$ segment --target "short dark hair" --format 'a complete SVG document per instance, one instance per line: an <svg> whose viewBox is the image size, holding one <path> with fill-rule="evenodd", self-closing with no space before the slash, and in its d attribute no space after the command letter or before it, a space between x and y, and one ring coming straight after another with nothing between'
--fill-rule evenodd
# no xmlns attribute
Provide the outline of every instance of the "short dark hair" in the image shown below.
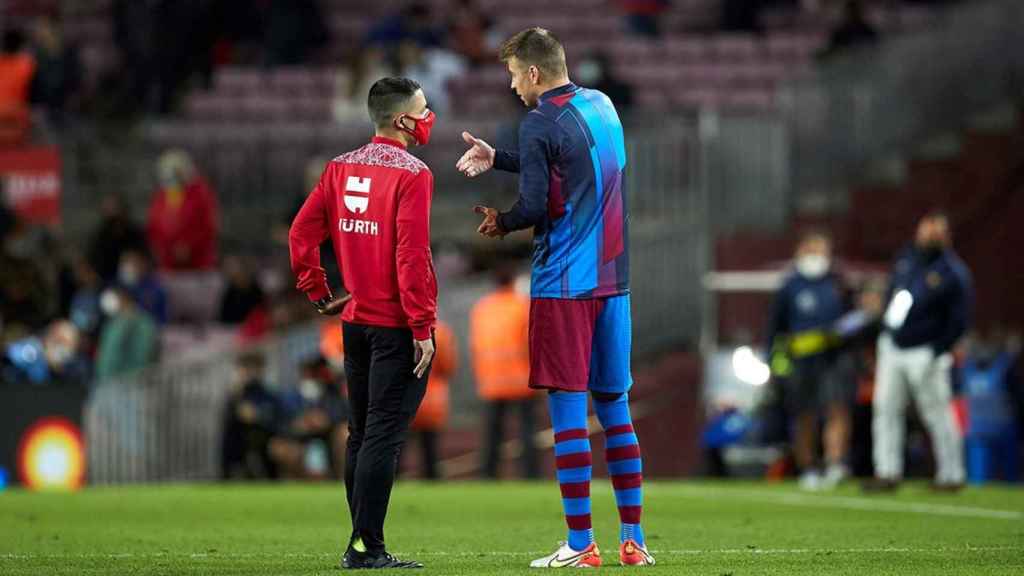
<svg viewBox="0 0 1024 576"><path fill-rule="evenodd" d="M801 231L798 238L797 245L799 246L811 241L818 240L824 241L831 246L832 242L831 234L826 230L822 228L808 228Z"/></svg>
<svg viewBox="0 0 1024 576"><path fill-rule="evenodd" d="M386 77L375 82L370 89L368 97L368 112L373 123L378 127L382 127L390 125L392 117L401 110L421 87L415 80L402 77Z"/></svg>
<svg viewBox="0 0 1024 576"><path fill-rule="evenodd" d="M25 43L25 37L22 31L18 29L13 28L4 31L2 39L2 49L4 53L15 53L20 51L23 47Z"/></svg>
<svg viewBox="0 0 1024 576"><path fill-rule="evenodd" d="M950 221L949 214L944 210L940 208L936 208L930 210L924 214L921 220L926 221L942 220L945 224L949 225Z"/></svg>
<svg viewBox="0 0 1024 576"><path fill-rule="evenodd" d="M503 44L500 51L500 58L501 62L507 62L514 57L525 65L537 67L544 75L552 77L559 77L567 74L565 52L563 46L548 30L538 27L532 27L524 30L514 35Z"/></svg>

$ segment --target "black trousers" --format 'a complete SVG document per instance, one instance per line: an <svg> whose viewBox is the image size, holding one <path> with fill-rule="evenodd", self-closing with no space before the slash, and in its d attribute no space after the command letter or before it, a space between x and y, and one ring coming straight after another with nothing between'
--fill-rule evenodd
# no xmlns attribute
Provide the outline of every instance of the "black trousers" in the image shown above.
<svg viewBox="0 0 1024 576"><path fill-rule="evenodd" d="M518 409L520 418L519 425L520 440L523 448L520 461L524 478L539 478L538 455L536 444L534 440L535 428L535 402L533 398L523 400L511 401L494 401L490 402L487 413L488 422L487 427L488 431L482 469L484 477L493 479L498 477L498 467L500 459L500 449L503 439L506 414L509 410Z"/></svg>
<svg viewBox="0 0 1024 576"><path fill-rule="evenodd" d="M395 477L398 457L410 423L424 396L429 372L419 379L414 376L415 356L412 333L409 329L369 326L345 323L343 327L346 373L351 414L346 458L345 483L353 530L352 539L361 538L369 552L379 552L385 549L383 526Z"/></svg>

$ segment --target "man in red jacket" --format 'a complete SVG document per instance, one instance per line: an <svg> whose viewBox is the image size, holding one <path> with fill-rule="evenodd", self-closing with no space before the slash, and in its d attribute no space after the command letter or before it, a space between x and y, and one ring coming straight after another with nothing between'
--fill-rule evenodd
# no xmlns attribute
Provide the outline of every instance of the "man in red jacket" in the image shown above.
<svg viewBox="0 0 1024 576"><path fill-rule="evenodd" d="M292 224L289 237L292 270L298 278L297 288L306 293L316 309L324 315L342 314L347 384L352 413L345 471L347 495L354 530L342 561L342 568L420 568L419 562L400 561L385 551L383 526L395 474L396 460L408 427L424 395L434 353L433 330L436 319L437 286L429 244L429 220L434 178L425 164L407 151L407 146L427 144L434 119L419 84L406 78L382 78L371 87L368 99L369 114L377 129L371 143L331 160ZM330 292L320 260L319 245L330 236L348 295L337 299Z"/></svg>

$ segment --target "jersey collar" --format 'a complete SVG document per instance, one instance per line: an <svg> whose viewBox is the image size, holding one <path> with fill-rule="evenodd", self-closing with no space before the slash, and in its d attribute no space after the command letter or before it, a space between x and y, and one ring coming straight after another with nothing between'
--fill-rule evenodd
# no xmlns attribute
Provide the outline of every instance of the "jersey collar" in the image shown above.
<svg viewBox="0 0 1024 576"><path fill-rule="evenodd" d="M570 82L569 83L547 91L542 94L539 98L540 101L544 101L556 97L572 93L576 91L578 87L574 83Z"/></svg>
<svg viewBox="0 0 1024 576"><path fill-rule="evenodd" d="M407 149L404 143L398 140L380 136L374 136L371 143L377 144L381 144L393 146L398 147L402 149Z"/></svg>

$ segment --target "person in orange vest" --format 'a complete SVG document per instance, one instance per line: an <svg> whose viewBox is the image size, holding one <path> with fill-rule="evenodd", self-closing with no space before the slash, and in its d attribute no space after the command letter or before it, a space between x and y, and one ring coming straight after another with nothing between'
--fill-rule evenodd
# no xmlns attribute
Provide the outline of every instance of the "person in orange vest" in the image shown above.
<svg viewBox="0 0 1024 576"><path fill-rule="evenodd" d="M31 83L36 71L36 63L31 54L24 50L25 38L21 31L12 29L4 32L0 54L0 144L16 144L24 140L27 135L30 120L28 104Z"/></svg>
<svg viewBox="0 0 1024 576"><path fill-rule="evenodd" d="M486 428L487 436L482 465L482 473L485 478L497 478L505 416L511 409L518 409L520 416L519 430L523 449L521 460L523 475L527 478L538 478L537 449L535 442L534 390L529 387L530 366L529 361L529 319L530 299L515 289L516 272L511 266L502 266L496 272L497 289L474 304L470 318L470 338L474 372L480 397L488 403Z"/></svg>
<svg viewBox="0 0 1024 576"><path fill-rule="evenodd" d="M441 478L438 466L438 443L440 433L447 424L449 409L449 382L453 378L458 366L457 342L453 332L447 324L439 320L435 328L435 353L425 395L411 425L411 430L420 440L424 478L434 480Z"/></svg>

